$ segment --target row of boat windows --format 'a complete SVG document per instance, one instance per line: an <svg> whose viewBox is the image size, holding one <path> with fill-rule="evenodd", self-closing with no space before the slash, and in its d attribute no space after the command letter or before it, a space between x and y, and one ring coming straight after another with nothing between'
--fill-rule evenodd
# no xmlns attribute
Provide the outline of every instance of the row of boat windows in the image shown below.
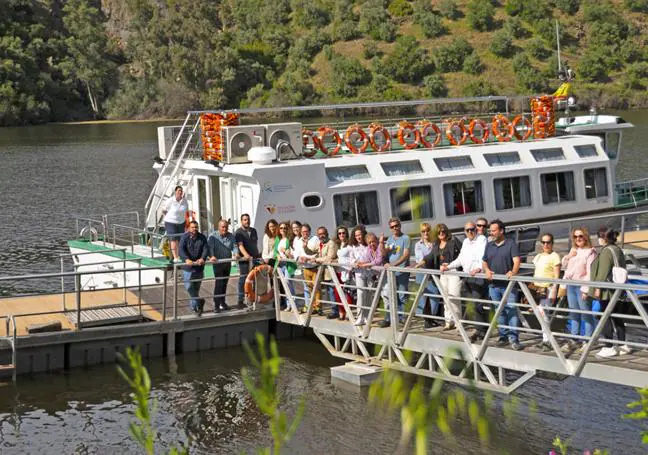
<svg viewBox="0 0 648 455"><path fill-rule="evenodd" d="M333 195L336 223L340 225L353 226L358 224L371 225L380 224L378 194L375 190L355 193ZM411 221L415 219L427 219L435 217L432 199L432 191L430 186L411 186L413 187L394 188L390 190L391 215L399 217L403 221ZM478 180L443 184L444 211L446 216L453 216L484 212L482 182ZM530 179L527 175L494 179L495 206L497 211L529 207L532 206ZM543 204L557 204L576 201L574 171L541 174L540 179ZM606 168L585 169L584 174L585 195L587 199L595 199L609 196Z"/></svg>
<svg viewBox="0 0 648 455"><path fill-rule="evenodd" d="M326 172L328 180L335 183L349 180L368 179L372 177L366 165L356 165L343 167L327 168ZM423 174L424 170L419 160L409 160L411 161L387 162L380 163L385 176L401 176ZM442 172L475 168L471 155L433 158L433 160L438 170ZM510 152L490 153L483 155L490 167L520 165L521 161L519 153L515 151ZM530 151L536 162L558 161L566 159L563 148L557 147L553 148L538 149ZM595 146L591 144L573 146L580 158L597 157L598 153Z"/></svg>

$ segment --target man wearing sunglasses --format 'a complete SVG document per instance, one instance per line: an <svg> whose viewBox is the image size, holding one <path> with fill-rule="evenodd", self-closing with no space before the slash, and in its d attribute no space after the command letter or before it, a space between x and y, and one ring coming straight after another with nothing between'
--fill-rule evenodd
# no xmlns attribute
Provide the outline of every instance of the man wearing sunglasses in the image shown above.
<svg viewBox="0 0 648 455"><path fill-rule="evenodd" d="M520 253L516 242L505 237L505 224L500 220L492 220L489 231L493 240L487 244L484 254L482 268L489 281L489 294L490 300L494 301L496 307L502 299L508 285L508 280L493 280L493 274L504 275L508 278L518 274L521 263ZM499 327L499 335L498 346L505 346L509 341L513 350L522 350L523 346L519 342L517 327L519 323L518 309L514 304L520 301L518 297L519 293L517 288L513 287L508 295L507 302L497 318L497 323Z"/></svg>
<svg viewBox="0 0 648 455"><path fill-rule="evenodd" d="M449 270L456 270L461 267L463 271L472 275L472 277L463 279L463 297L481 300L485 298L487 294L484 279L473 277L478 273L482 273L482 260L487 242L486 238L483 234L478 234L475 223L471 222L467 222L464 227L466 237L463 242L459 255L456 259L449 263L442 264L440 268L441 272ZM475 321L483 323L488 323L487 314L481 302L470 302L468 310L468 314L473 317ZM470 339L473 343L484 337L487 329L487 325L478 325L475 332L471 335Z"/></svg>
<svg viewBox="0 0 648 455"><path fill-rule="evenodd" d="M392 233L388 238L386 244L383 245L385 236L381 236L381 246L383 246L387 258L384 267L406 267L409 265L410 251L410 238L401 232L401 223L399 219L394 217L389 220L389 226ZM404 292L408 291L409 277L409 273L403 272L399 272L395 274L395 278L397 289L398 312L403 313L407 296ZM385 308L386 312L385 317L379 324L380 327L389 327L391 323L391 317L389 312L391 291L388 285L383 288L383 290L381 294L385 303ZM399 322L403 319L402 314L399 314Z"/></svg>

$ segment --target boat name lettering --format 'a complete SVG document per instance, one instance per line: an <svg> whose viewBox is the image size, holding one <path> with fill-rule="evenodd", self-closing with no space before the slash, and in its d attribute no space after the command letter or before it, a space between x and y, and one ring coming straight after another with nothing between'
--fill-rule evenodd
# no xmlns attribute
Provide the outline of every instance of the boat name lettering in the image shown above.
<svg viewBox="0 0 648 455"><path fill-rule="evenodd" d="M295 188L292 184L272 184L272 182L265 182L263 186L264 191L267 192L272 192L276 193L289 191Z"/></svg>

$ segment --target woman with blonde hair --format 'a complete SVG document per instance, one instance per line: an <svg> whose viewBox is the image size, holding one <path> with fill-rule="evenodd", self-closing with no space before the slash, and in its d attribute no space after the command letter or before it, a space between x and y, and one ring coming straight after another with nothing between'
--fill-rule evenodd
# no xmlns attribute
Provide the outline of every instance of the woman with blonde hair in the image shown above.
<svg viewBox="0 0 648 455"><path fill-rule="evenodd" d="M293 298L295 294L294 287L292 280L295 272L296 266L295 262L293 262L292 235L291 225L289 221L280 222L278 230L279 234L276 238L274 245L274 256L277 261L279 261L278 269L280 274L287 280L288 286ZM289 312L290 308L284 303L286 298L282 298L281 307Z"/></svg>
<svg viewBox="0 0 648 455"><path fill-rule="evenodd" d="M565 272L563 278L567 280L589 281L590 268L597 255L596 251L591 244L589 231L586 226L574 228L571 235L572 245L571 251L562 259L562 267ZM580 336L581 332L581 322L585 327L585 336L589 337L592 335L595 323L593 315L589 314L569 312L570 326L570 334ZM592 311L591 302L583 298L579 285L567 285L566 287L569 310ZM576 340L570 340L563 346L563 350L570 351L576 347Z"/></svg>
<svg viewBox="0 0 648 455"><path fill-rule="evenodd" d="M432 226L425 222L420 224L420 229L421 239L415 244L415 254L416 268L420 268L425 264L424 259L432 250L436 237L436 232L433 232ZM431 294L438 295L439 291L431 277L430 277L425 290L418 301L416 314L420 314L436 316L439 308L439 302L438 298L429 296ZM425 318L424 325L425 328L433 328L439 324L433 319L429 318ZM419 284L423 281L424 274L416 274L416 283ZM428 309L426 306L428 299L430 303Z"/></svg>

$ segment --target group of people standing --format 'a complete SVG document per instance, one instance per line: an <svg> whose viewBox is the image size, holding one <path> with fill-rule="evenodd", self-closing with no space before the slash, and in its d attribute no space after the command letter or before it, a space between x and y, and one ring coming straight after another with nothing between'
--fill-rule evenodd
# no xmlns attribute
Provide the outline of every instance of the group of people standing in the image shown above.
<svg viewBox="0 0 648 455"><path fill-rule="evenodd" d="M313 314L324 315L322 301L331 302L331 311L326 318L347 318L345 301L357 311L355 324L361 326L368 323L372 293L379 274L374 267L397 268L409 267L441 270L437 283L431 276L415 273L415 281L420 284L425 278L427 286L418 301L416 313L424 316L426 328L437 327L443 299L443 329L455 330L455 321L463 318L465 306L468 316L475 321L471 342L477 342L486 335L490 312L484 305L486 300L500 302L506 295L506 302L498 316L499 346L509 345L516 350L524 349L518 335L520 290L515 284L509 290L509 280L493 279L495 275L510 277L519 274L522 260L517 243L506 237L506 226L502 221L479 218L464 225L465 238L461 243L442 222L434 227L427 223L420 224L420 240L414 244L414 265L410 264L410 237L403 233L400 220L394 217L389 220L390 236L376 235L360 225L349 230L346 226L338 226L332 239L325 225L318 227L313 235L311 225L297 221L276 222L273 218L266 223L259 251L259 234L251 225L249 214L242 214L237 232L230 234L228 221L219 220L218 229L206 237L198 231L198 223L192 221L187 232L182 235L176 248L172 247L174 258L184 263L184 282L191 299L191 309L198 315L202 314L205 301L198 296L205 264L212 263L215 278L214 307L215 312L230 309L224 300L233 258L239 263L238 308L245 308L244 284L251 267L261 262L277 268L294 298L290 299L297 311L304 312L310 301ZM587 227L579 227L571 233L572 248L562 259L555 251L553 234L541 234L542 250L533 257L535 281L531 288L545 318L549 322L547 308L554 304L560 291L557 285L541 280L559 278L562 270L564 279L580 281L608 281L613 267L626 267L623 252L616 244L618 232L606 227L598 232L600 252L593 247ZM561 347L565 351L583 350L578 336L592 336L597 321L591 313L593 301L599 300L602 312L610 301L610 290L568 284L565 290L569 308L569 333L573 336ZM393 282L387 281L378 291L384 302L384 316L378 325L385 328L392 325L390 306L396 304L399 322L403 322L405 305L408 299L410 276L409 271L395 271ZM626 341L623 321L612 317L603 328L603 336L610 340L616 332L619 341ZM625 344L619 346L609 343L596 354L603 357L627 354L631 349ZM326 267L320 285L315 286L319 265L335 265L334 274ZM303 276L303 295L296 295L294 284L296 276ZM461 270L471 275L465 278L444 273L449 270ZM552 349L545 333L539 346L543 351ZM179 198L167 206L179 212L183 207ZM281 309L291 310L290 305L282 298Z"/></svg>

